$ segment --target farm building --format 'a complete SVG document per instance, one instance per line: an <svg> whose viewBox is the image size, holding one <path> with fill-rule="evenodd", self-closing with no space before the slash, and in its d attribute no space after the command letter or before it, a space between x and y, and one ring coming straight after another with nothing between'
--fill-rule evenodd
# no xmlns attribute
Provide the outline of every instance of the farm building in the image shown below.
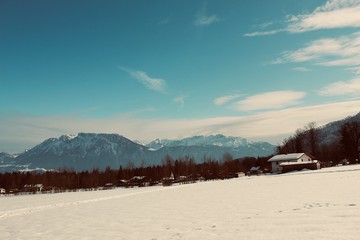
<svg viewBox="0 0 360 240"><path fill-rule="evenodd" d="M41 192L43 189L43 185L41 184L26 184L25 186L24 184L23 190L26 192Z"/></svg>
<svg viewBox="0 0 360 240"><path fill-rule="evenodd" d="M260 166L253 166L253 168L252 166L247 174L250 175L258 175L262 173Z"/></svg>
<svg viewBox="0 0 360 240"><path fill-rule="evenodd" d="M283 173L291 171L306 169L308 169L315 170L320 168L320 163L316 160L313 159L315 158L311 155L306 153L293 153L289 154L284 154L276 155L269 159L268 162L270 162L272 167L272 173Z"/></svg>

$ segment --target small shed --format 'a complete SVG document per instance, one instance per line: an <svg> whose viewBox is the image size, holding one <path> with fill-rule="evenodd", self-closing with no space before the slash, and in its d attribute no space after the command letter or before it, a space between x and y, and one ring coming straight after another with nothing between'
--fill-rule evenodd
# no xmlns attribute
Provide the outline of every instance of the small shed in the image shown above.
<svg viewBox="0 0 360 240"><path fill-rule="evenodd" d="M249 171L249 175L258 175L262 173L260 166L254 166L252 167L251 167Z"/></svg>

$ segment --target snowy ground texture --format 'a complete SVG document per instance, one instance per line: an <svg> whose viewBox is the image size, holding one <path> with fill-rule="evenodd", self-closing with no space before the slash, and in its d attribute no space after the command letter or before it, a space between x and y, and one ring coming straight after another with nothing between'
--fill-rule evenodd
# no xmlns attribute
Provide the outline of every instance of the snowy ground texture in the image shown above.
<svg viewBox="0 0 360 240"><path fill-rule="evenodd" d="M106 191L30 195L26 196L0 197L0 239L9 239L142 239L154 240L159 239L283 239L319 240L360 239L360 165L329 168L315 171L291 173L281 175L255 176L222 181L204 182L180 186L106 190Z"/></svg>

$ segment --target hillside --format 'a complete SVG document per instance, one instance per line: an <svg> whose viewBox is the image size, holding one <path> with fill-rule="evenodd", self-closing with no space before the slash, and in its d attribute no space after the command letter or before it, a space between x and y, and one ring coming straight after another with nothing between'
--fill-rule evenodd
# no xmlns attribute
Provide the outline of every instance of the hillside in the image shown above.
<svg viewBox="0 0 360 240"><path fill-rule="evenodd" d="M349 122L360 122L360 113L357 114L353 116L348 116L348 117L341 120L332 122L318 128L320 144L331 144L339 142L340 138L340 134L339 132L342 125Z"/></svg>

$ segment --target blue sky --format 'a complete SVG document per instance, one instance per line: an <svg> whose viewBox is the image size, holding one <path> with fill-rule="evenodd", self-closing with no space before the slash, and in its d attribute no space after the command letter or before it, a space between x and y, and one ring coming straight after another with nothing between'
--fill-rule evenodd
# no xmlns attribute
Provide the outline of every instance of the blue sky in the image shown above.
<svg viewBox="0 0 360 240"><path fill-rule="evenodd" d="M238 1L198 0L170 1L161 0L77 1L30 1L6 0L0 2L0 151L19 152L35 145L47 138L69 133L88 132L117 133L146 143L155 138L168 138L173 139L195 135L223 134L279 143L297 129L312 121L320 125L360 112L360 0L298 1L294 0L252 1L248 0Z"/></svg>

